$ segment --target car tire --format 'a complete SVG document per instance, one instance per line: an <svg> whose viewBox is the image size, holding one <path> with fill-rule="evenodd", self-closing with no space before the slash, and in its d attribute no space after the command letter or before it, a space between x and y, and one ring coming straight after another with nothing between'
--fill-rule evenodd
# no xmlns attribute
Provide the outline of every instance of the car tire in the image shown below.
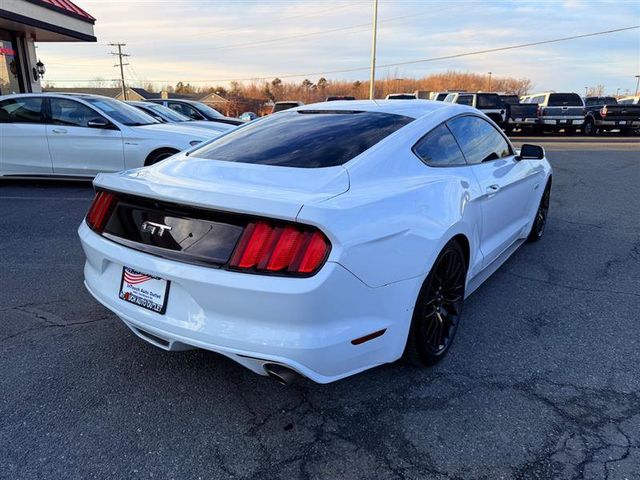
<svg viewBox="0 0 640 480"><path fill-rule="evenodd" d="M542 196L532 226L531 230L527 238L527 242L536 242L541 239L545 231L550 201L551 187L551 180L548 181Z"/></svg>
<svg viewBox="0 0 640 480"><path fill-rule="evenodd" d="M427 366L435 364L443 358L449 349L459 325L464 301L464 292L466 280L467 264L463 249L457 240L451 240L439 254L420 291L414 310L410 329L403 357L407 363L420 366Z"/></svg>
<svg viewBox="0 0 640 480"><path fill-rule="evenodd" d="M145 161L145 166L149 166L159 162L179 152L178 150L167 148L161 149L155 151L150 154Z"/></svg>
<svg viewBox="0 0 640 480"><path fill-rule="evenodd" d="M597 134L597 128L593 119L591 118L587 118L584 123L582 127L582 133L586 136L596 136Z"/></svg>

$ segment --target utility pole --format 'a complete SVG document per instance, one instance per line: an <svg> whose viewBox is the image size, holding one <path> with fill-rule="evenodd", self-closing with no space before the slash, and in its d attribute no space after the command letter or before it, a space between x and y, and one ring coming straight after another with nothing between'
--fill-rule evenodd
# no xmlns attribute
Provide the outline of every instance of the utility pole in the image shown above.
<svg viewBox="0 0 640 480"><path fill-rule="evenodd" d="M585 99L588 95L588 88L587 86L583 87L585 88Z"/></svg>
<svg viewBox="0 0 640 480"><path fill-rule="evenodd" d="M635 77L637 80L636 88L635 92L635 96L637 96L639 95L640 87L640 75L635 75Z"/></svg>
<svg viewBox="0 0 640 480"><path fill-rule="evenodd" d="M376 53L377 27L378 0L374 0L374 9L372 31L372 39L371 62L370 80L369 99L372 100L375 98L375 75Z"/></svg>
<svg viewBox="0 0 640 480"><path fill-rule="evenodd" d="M117 47L118 52L109 52L113 55L117 55L119 59L119 63L114 65L115 68L119 66L120 70L121 82L122 95L124 100L127 100L124 72L123 67L130 64L126 63L123 63L123 57L129 57L130 55L122 53L122 47L127 45L124 43L111 43L108 45Z"/></svg>
<svg viewBox="0 0 640 480"><path fill-rule="evenodd" d="M488 72L488 92L491 92L491 87L492 71Z"/></svg>

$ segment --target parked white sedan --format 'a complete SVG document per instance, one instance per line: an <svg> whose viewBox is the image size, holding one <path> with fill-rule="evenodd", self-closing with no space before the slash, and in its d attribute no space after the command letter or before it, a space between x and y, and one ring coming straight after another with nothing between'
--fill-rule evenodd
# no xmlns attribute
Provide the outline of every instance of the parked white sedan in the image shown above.
<svg viewBox="0 0 640 480"><path fill-rule="evenodd" d="M86 255L85 284L95 298L118 315L140 338L168 351L197 347L218 352L257 372L286 382L297 373L323 384L402 357L426 366L439 360L448 351L460 321L464 300L526 240L537 241L544 233L551 188L551 168L541 147L526 144L517 153L504 133L482 113L470 107L422 100L399 101L347 101L309 105L278 113L243 126L210 143L146 169L98 176L94 182L98 194L78 232Z"/></svg>
<svg viewBox="0 0 640 480"><path fill-rule="evenodd" d="M179 125L163 124L135 108L117 100L102 96L73 94L21 94L0 96L0 176L92 177L101 172L114 172L153 164L176 153L218 136L219 132Z"/></svg>

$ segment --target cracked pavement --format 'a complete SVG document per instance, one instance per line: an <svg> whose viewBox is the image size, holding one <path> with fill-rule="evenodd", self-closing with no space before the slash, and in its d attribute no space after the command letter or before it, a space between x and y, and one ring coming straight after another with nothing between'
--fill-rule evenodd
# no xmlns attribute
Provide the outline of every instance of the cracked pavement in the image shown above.
<svg viewBox="0 0 640 480"><path fill-rule="evenodd" d="M555 137L545 145L555 172L549 223L543 241L523 247L465 303L463 323L448 358L431 369L420 369L395 362L324 387L304 380L288 388L254 374L222 356L200 350L167 353L139 340L112 314L91 298L82 285L83 255L75 232L93 196L90 185L82 183L7 182L0 184L0 364L2 384L0 399L0 479L85 479L120 478L209 479L640 479L640 198L640 143L615 139L586 142Z"/></svg>

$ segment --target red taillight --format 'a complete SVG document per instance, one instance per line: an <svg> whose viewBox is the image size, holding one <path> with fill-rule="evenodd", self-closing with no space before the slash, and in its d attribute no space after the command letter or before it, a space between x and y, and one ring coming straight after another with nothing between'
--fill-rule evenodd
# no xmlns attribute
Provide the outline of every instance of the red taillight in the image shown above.
<svg viewBox="0 0 640 480"><path fill-rule="evenodd" d="M602 118L606 118L608 111L607 106L605 105L601 108L600 113L600 114Z"/></svg>
<svg viewBox="0 0 640 480"><path fill-rule="evenodd" d="M539 117L543 115L543 108L540 106L538 106L537 111L537 116Z"/></svg>
<svg viewBox="0 0 640 480"><path fill-rule="evenodd" d="M96 232L101 233L105 226L115 204L117 198L112 193L101 191L96 194L96 195L86 217L86 221L89 227Z"/></svg>
<svg viewBox="0 0 640 480"><path fill-rule="evenodd" d="M310 227L301 227L294 225L278 226L262 221L247 224L231 258L230 267L234 269L245 270L254 270L258 272L276 273L296 275L306 275L314 273L325 261L330 248L329 240L319 231Z"/></svg>

